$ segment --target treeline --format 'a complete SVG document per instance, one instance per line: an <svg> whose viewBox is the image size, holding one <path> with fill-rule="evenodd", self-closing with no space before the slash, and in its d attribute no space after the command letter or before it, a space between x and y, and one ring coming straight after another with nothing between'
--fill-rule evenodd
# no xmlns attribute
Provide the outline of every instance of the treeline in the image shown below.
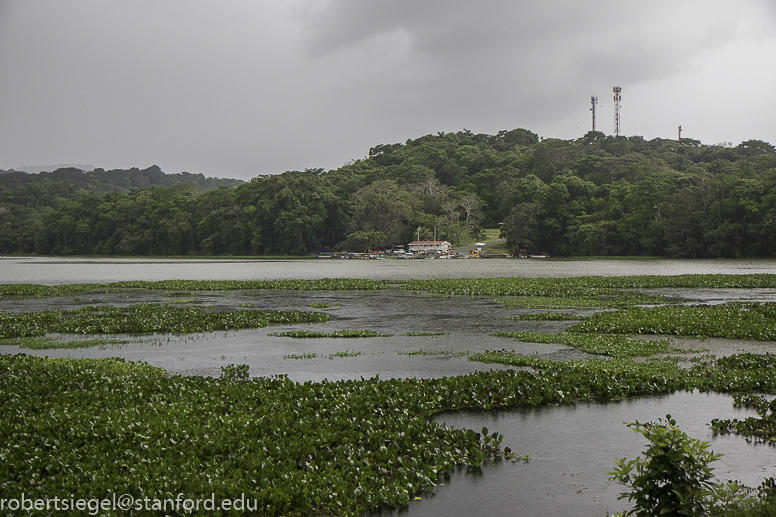
<svg viewBox="0 0 776 517"><path fill-rule="evenodd" d="M436 237L456 244L468 236L478 238L482 228L501 226L511 250L545 251L555 255L644 255L682 257L773 256L776 252L776 149L766 142L752 140L738 144L703 145L694 139L673 140L614 137L593 131L576 140L541 139L523 128L490 135L461 132L429 135L403 143L374 146L367 157L330 171L318 169L255 177L249 183L206 190L181 183L171 186L136 187L126 192L85 192L72 181L51 182L44 194L62 200L59 204L4 186L0 192L0 251L7 253L135 255L298 255L320 251L378 249L415 240Z"/></svg>
<svg viewBox="0 0 776 517"><path fill-rule="evenodd" d="M99 168L86 172L80 169L69 167L56 169L52 172L42 172L35 174L29 174L12 170L6 171L0 170L0 189L13 189L21 186L33 184L40 184L47 186L58 183L70 184L79 189L91 192L128 192L133 189L142 189L154 186L171 186L181 183L190 184L200 189L209 190L222 186L236 186L244 182L236 179L226 179L205 177L202 173L194 174L186 172L174 174L165 174L158 166L154 165L145 169L134 168L106 170ZM12 194L8 195L4 192L4 197L12 198Z"/></svg>
<svg viewBox="0 0 776 517"><path fill-rule="evenodd" d="M155 186L173 187L197 192L214 189L220 186L234 186L244 183L240 180L232 179L207 178L202 174L181 173L177 174L166 174L156 165L141 170L137 168L106 170L100 168L85 172L80 169L69 167L33 174L12 170L6 171L0 170L0 252L32 253L41 251L39 240L44 229L51 220L57 221L57 211L65 205L91 193L101 194L108 192L128 193L134 189L144 189ZM61 252L70 253L79 252L66 246Z"/></svg>

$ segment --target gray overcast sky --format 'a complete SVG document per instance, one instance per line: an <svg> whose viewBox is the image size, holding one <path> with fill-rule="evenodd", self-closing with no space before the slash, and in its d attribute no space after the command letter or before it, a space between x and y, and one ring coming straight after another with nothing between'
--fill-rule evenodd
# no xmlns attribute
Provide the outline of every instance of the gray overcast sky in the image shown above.
<svg viewBox="0 0 776 517"><path fill-rule="evenodd" d="M546 138L574 139L591 129L590 95L598 95L597 130L613 134L613 85L623 87L621 134L675 139L681 123L684 136L710 144L757 139L776 144L776 1L772 0L478 0L258 0L242 1L158 0L0 0L0 169L25 165L81 163L109 169L158 165L167 173L186 171L213 176L239 178L319 167L330 169L366 155L375 144L400 142L431 133L463 130L493 134L502 129L526 128Z"/></svg>

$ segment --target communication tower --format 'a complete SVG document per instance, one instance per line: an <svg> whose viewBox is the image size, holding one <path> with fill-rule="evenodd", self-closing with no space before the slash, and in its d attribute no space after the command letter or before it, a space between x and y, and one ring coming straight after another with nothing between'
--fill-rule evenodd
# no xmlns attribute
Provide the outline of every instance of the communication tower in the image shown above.
<svg viewBox="0 0 776 517"><path fill-rule="evenodd" d="M622 88L616 85L613 89L614 94L615 114L614 135L619 137L620 131L620 108L621 94Z"/></svg>
<svg viewBox="0 0 776 517"><path fill-rule="evenodd" d="M592 107L590 109L592 112L592 131L595 132L596 130L596 108L598 99L597 96L591 96L591 103Z"/></svg>
<svg viewBox="0 0 776 517"><path fill-rule="evenodd" d="M681 139L682 126L680 124L678 127L678 137L680 141Z"/></svg>

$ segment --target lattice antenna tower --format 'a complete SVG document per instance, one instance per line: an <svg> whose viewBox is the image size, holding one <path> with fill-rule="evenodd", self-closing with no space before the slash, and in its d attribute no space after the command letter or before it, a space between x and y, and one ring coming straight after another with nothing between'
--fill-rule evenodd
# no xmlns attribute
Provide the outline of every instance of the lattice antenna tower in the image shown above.
<svg viewBox="0 0 776 517"><path fill-rule="evenodd" d="M595 132L596 130L596 108L598 100L597 96L591 96L591 106L590 110L592 111L592 131Z"/></svg>
<svg viewBox="0 0 776 517"><path fill-rule="evenodd" d="M621 94L622 88L618 86L613 87L614 97L615 112L614 127L614 135L619 137L620 131L620 108Z"/></svg>

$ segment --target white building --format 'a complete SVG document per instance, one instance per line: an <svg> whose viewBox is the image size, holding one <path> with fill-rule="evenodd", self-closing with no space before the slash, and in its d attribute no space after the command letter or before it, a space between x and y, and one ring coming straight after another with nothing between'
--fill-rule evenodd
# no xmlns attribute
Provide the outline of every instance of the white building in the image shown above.
<svg viewBox="0 0 776 517"><path fill-rule="evenodd" d="M451 244L447 241L414 241L408 244L408 249L413 252L429 251L430 252L446 252L451 250Z"/></svg>

